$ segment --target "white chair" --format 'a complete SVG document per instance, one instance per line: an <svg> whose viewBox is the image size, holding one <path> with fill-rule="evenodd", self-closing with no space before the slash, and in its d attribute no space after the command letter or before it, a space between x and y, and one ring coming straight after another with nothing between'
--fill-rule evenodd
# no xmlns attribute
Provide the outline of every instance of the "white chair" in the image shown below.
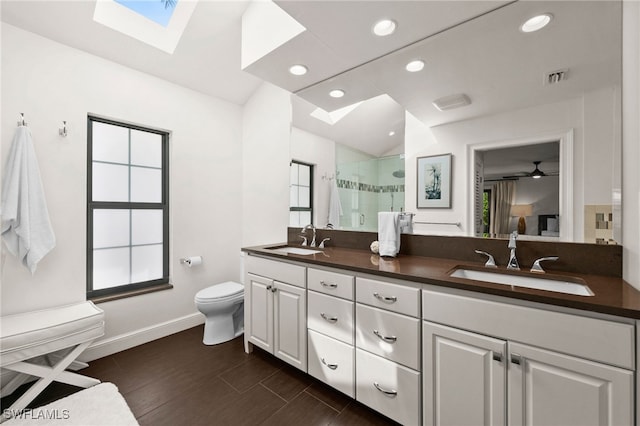
<svg viewBox="0 0 640 426"><path fill-rule="evenodd" d="M33 376L40 378L6 410L0 422L23 410L34 399L52 382L56 381L80 387L86 388L99 384L99 380L68 371L67 367L82 367L88 365L75 360L96 338L104 335L104 312L89 301L31 312L9 315L0 317L0 367L4 373L7 369L18 374L1 387L0 395L4 396L9 394Z"/></svg>

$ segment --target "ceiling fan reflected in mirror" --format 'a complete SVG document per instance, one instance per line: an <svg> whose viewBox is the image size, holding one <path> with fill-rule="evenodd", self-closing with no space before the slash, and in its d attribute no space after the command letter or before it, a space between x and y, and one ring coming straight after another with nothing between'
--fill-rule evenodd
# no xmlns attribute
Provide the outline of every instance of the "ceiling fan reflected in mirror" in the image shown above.
<svg viewBox="0 0 640 426"><path fill-rule="evenodd" d="M530 172L524 172L513 174L514 175L503 176L503 179L515 179L525 177L530 177L536 179L546 176L558 176L558 172L550 172L546 173L539 169L539 164L540 165L542 161L532 161L536 168Z"/></svg>

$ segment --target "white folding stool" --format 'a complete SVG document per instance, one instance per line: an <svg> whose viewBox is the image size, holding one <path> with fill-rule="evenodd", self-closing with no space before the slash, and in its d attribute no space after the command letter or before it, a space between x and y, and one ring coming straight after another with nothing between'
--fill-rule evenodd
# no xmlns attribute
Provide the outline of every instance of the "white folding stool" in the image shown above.
<svg viewBox="0 0 640 426"><path fill-rule="evenodd" d="M0 366L2 370L14 371L18 374L1 387L0 394L4 396L11 393L32 376L40 378L4 412L16 414L21 411L47 387L51 382L56 381L80 387L86 388L99 384L99 380L65 370L73 363L77 366L87 366L88 365L75 360L94 340L104 334L104 312L89 301L31 312L17 314L0 317ZM49 365L38 364L43 355ZM4 414L0 422L8 417Z"/></svg>

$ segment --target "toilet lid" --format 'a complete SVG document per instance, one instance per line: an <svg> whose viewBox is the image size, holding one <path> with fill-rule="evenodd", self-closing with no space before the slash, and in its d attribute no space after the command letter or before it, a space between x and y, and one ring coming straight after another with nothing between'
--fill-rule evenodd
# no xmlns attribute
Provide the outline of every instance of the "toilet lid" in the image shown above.
<svg viewBox="0 0 640 426"><path fill-rule="evenodd" d="M195 295L196 300L203 301L215 299L225 299L240 294L244 291L244 287L240 284L235 282L228 281L223 283L218 284L208 287L197 292L196 297Z"/></svg>

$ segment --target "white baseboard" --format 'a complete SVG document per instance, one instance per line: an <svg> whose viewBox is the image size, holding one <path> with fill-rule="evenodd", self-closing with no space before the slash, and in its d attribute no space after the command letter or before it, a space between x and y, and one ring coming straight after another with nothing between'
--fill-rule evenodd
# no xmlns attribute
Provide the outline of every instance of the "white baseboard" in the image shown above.
<svg viewBox="0 0 640 426"><path fill-rule="evenodd" d="M196 326L204 323L204 317L201 313L198 312L168 321L116 336L94 342L78 359L82 361L87 362L100 358L167 336Z"/></svg>

